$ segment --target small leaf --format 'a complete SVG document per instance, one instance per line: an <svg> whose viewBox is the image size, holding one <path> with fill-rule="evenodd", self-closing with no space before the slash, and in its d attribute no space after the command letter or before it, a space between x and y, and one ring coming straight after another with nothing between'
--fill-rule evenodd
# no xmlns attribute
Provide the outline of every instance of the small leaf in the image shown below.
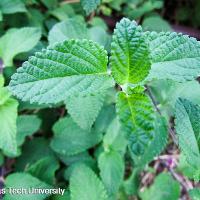
<svg viewBox="0 0 200 200"><path fill-rule="evenodd" d="M196 174L194 178L198 180L200 179L200 172L199 168L200 164L200 152L199 148L200 142L200 131L199 133L200 127L200 120L199 122L200 116L200 106L196 105L189 101L185 99L178 99L175 106L175 118L176 118L175 122L175 126L179 142L179 145L182 151L185 156L188 163L195 169L196 169Z"/></svg>
<svg viewBox="0 0 200 200"><path fill-rule="evenodd" d="M103 105L104 100L105 96L103 93L100 93L95 95L77 96L68 97L65 103L69 113L73 119L81 128L86 130L90 129L98 115Z"/></svg>
<svg viewBox="0 0 200 200"><path fill-rule="evenodd" d="M29 58L29 61L24 63L22 67L17 69L17 73L14 74L10 83L10 89L16 96L24 101L26 101L48 104L55 104L64 101L67 97L76 95L95 94L101 91L104 91L114 85L113 79L107 74L107 55L105 50L97 44L87 40L69 40L62 43L59 43L54 46L42 51L34 56Z"/></svg>
<svg viewBox="0 0 200 200"><path fill-rule="evenodd" d="M99 143L102 139L102 134L100 133L94 132L93 128L91 131L81 129L70 117L66 117L66 118L61 119L54 125L53 129L54 133L54 137L51 143L51 146L54 151L60 154L64 155L68 155L68 156L80 153L90 148Z"/></svg>
<svg viewBox="0 0 200 200"><path fill-rule="evenodd" d="M48 40L50 44L51 45L56 43L57 42L63 42L64 40L71 39L88 39L86 24L81 20L80 20L77 18L70 18L65 21L63 21L54 25L52 29L49 31Z"/></svg>
<svg viewBox="0 0 200 200"><path fill-rule="evenodd" d="M80 165L78 165L74 170L70 179L70 184L71 200L108 200L107 196L106 191L102 183L94 172L88 167L82 164Z"/></svg>
<svg viewBox="0 0 200 200"><path fill-rule="evenodd" d="M39 118L35 115L20 115L17 119L17 142L18 146L23 144L24 141L26 136L29 136L33 134L38 131L41 125L41 119Z"/></svg>
<svg viewBox="0 0 200 200"><path fill-rule="evenodd" d="M118 192L120 186L123 180L124 172L124 162L121 154L115 151L111 151L109 152L103 152L100 156L98 160L98 164L100 169L100 174L103 182L108 192L109 197L111 197L115 199Z"/></svg>
<svg viewBox="0 0 200 200"><path fill-rule="evenodd" d="M96 9L99 4L100 6L101 0L89 0L91 1L85 0L80 0L81 4L87 15L88 15Z"/></svg>
<svg viewBox="0 0 200 200"><path fill-rule="evenodd" d="M10 14L20 12L25 12L27 11L24 4L21 0L1 0L0 3L0 11L5 14Z"/></svg>
<svg viewBox="0 0 200 200"><path fill-rule="evenodd" d="M16 173L9 175L6 179L5 184L6 188L11 188L20 189L22 188L27 190L28 193L29 188L31 191L33 187L35 189L37 188L44 189L48 189L52 188L47 184L34 177L27 173ZM43 200L50 195L48 194L42 193L44 194L19 194L9 193L7 192L4 198L4 200L25 200L30 199L28 200L33 200L37 199L38 200Z"/></svg>
<svg viewBox="0 0 200 200"><path fill-rule="evenodd" d="M152 199L157 200L178 200L180 195L180 187L178 182L174 180L173 179L170 175L166 173L161 173L163 174L158 175L155 180L153 185L148 189L147 188L144 192L140 193L142 200L148 200Z"/></svg>
<svg viewBox="0 0 200 200"><path fill-rule="evenodd" d="M129 145L131 152L138 156L143 154L146 148L152 139L153 137L154 126L155 118L152 103L148 96L144 94L139 92L135 89L132 94L128 95L123 92L119 92L117 99L117 113L121 122L122 127L123 129L126 133L129 141Z"/></svg>
<svg viewBox="0 0 200 200"><path fill-rule="evenodd" d="M137 26L136 22L131 22L128 18L123 18L119 23L118 22L114 31L113 40L111 46L111 55L110 62L112 70L112 74L116 82L119 84L133 83L134 84L140 82L148 75L151 65L149 54L149 50L142 32L141 26Z"/></svg>
<svg viewBox="0 0 200 200"><path fill-rule="evenodd" d="M12 155L16 155L17 151L16 133L17 131L16 123L17 117L17 112L18 102L14 99L10 98L10 94L7 90L6 88L0 88L0 120L0 147L4 152L6 154L11 156Z"/></svg>
<svg viewBox="0 0 200 200"><path fill-rule="evenodd" d="M192 80L196 78L200 75L200 43L194 38L179 33L163 32L159 33L153 32L146 32L146 37L150 47L151 54L153 65L152 63L151 71L148 78L149 80L154 79L171 79L180 82L188 81Z"/></svg>
<svg viewBox="0 0 200 200"><path fill-rule="evenodd" d="M0 56L3 60L5 66L12 66L14 57L20 53L29 51L30 50L37 44L41 36L41 32L40 29L36 28L26 27L25 28L15 29L11 29L4 35L0 38Z"/></svg>

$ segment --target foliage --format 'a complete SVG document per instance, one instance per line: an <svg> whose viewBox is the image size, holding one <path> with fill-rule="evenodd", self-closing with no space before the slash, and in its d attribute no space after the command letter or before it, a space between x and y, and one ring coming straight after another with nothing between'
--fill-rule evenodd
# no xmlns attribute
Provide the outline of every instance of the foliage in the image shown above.
<svg viewBox="0 0 200 200"><path fill-rule="evenodd" d="M5 187L23 188L40 188L44 189L60 188L65 189L64 195L49 194L27 195L18 195L6 194L3 199L10 200L36 199L59 200L123 200L136 196L144 200L153 199L176 200L180 198L181 185L168 173L161 170L154 171L150 168L159 159L159 155L165 152L168 145L178 145L181 155L176 172L169 166L164 166L165 170L169 169L170 173L181 173L192 181L199 181L200 177L199 125L200 111L200 102L198 77L200 73L200 44L196 39L180 33L173 32L169 25L158 15L152 12L156 9L160 9L163 5L163 0L151 0L147 1L133 0L129 1L123 0L99 0L72 2L53 0L17 0L0 2L0 15L3 21L0 26L0 131L0 170L9 169L12 173L2 175L5 179ZM117 10L131 19L123 18L117 23L112 35L110 27L100 16L110 10L113 14ZM152 184L148 187L141 181L141 176L150 172L156 176ZM195 188L187 193L194 199L199 197L199 190ZM133 19L140 19L142 26L138 25ZM162 29L157 28L157 23L162 23ZM173 139L169 134L175 134Z"/></svg>

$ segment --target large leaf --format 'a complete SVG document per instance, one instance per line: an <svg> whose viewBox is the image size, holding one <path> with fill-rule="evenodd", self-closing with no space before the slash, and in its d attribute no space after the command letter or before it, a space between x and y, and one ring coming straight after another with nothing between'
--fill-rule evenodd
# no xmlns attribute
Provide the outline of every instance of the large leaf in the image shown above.
<svg viewBox="0 0 200 200"><path fill-rule="evenodd" d="M110 62L112 69L112 74L117 83L121 84L130 83L137 83L143 80L147 75L150 69L151 65L149 55L149 50L144 38L143 35L141 26L137 26L136 22L132 22L128 19L124 18L118 23L117 22L116 28L114 31L113 40L111 46L111 55Z"/></svg>
<svg viewBox="0 0 200 200"><path fill-rule="evenodd" d="M80 96L74 96L67 98L66 102L66 106L70 115L71 115L74 121L83 129L90 129L99 113L103 105L103 103L105 96L103 93L98 93L100 94L92 95Z"/></svg>
<svg viewBox="0 0 200 200"><path fill-rule="evenodd" d="M115 197L114 200L116 197L116 193L117 195L120 186L123 180L124 172L124 162L121 154L119 153L111 150L110 152L103 152L100 156L98 160L98 164L100 169L100 174L103 182L108 192L109 197Z"/></svg>
<svg viewBox="0 0 200 200"><path fill-rule="evenodd" d="M86 150L90 148L99 143L102 139L102 134L100 133L94 132L94 130L84 130L79 127L70 117L66 117L66 118L61 119L55 124L53 129L54 131L54 137L51 143L51 146L54 151L61 154L66 155L72 155L77 154Z"/></svg>
<svg viewBox="0 0 200 200"><path fill-rule="evenodd" d="M200 120L199 122L200 116L200 106L196 105L185 99L180 99L176 101L175 112L176 121L175 119L176 128L177 136L178 134L179 145L188 162L191 166L197 170L194 178L196 179L200 179L200 172L199 168L200 164L200 148L199 150L200 144L200 131L199 133L200 127Z"/></svg>
<svg viewBox="0 0 200 200"><path fill-rule="evenodd" d="M155 180L153 185L148 189L141 193L141 196L142 200L148 200L152 199L157 200L178 200L179 198L180 192L180 188L179 183L174 180L173 179L170 175L166 173L161 173L163 174L158 175Z"/></svg>
<svg viewBox="0 0 200 200"><path fill-rule="evenodd" d="M42 51L29 59L29 61L24 63L21 68L18 69L16 74L13 75L10 84L10 89L16 96L25 101L41 103L57 103L67 99L68 96L82 94L80 95L91 94L101 91L113 86L113 79L107 75L107 56L105 50L97 44L87 40L69 40L62 43L59 43L54 46Z"/></svg>
<svg viewBox="0 0 200 200"><path fill-rule="evenodd" d="M189 191L189 196L190 196L192 200L199 200L200 198L200 189L199 188L195 188L190 190Z"/></svg>
<svg viewBox="0 0 200 200"><path fill-rule="evenodd" d="M0 11L5 14L10 14L20 12L26 12L26 9L24 3L23 4L22 0L1 0L0 3Z"/></svg>
<svg viewBox="0 0 200 200"><path fill-rule="evenodd" d="M12 66L13 64L13 59L17 54L31 50L38 42L41 36L41 32L40 29L36 28L28 27L24 27L26 28L15 29L11 29L4 35L0 38L0 57L3 59L4 65L8 66Z"/></svg>
<svg viewBox="0 0 200 200"><path fill-rule="evenodd" d="M107 197L106 191L102 183L97 176L91 169L86 166L82 164L75 168L70 179L70 186L71 196L71 200L105 200L109 199Z"/></svg>
<svg viewBox="0 0 200 200"><path fill-rule="evenodd" d="M4 200L27 200L27 199L31 200L35 200L35 199L39 200L43 200L50 195L45 193L41 194L34 194L28 193L30 188L30 193L33 187L35 189L39 188L44 190L45 189L51 188L49 185L43 182L27 173L15 173L10 175L6 178L5 184L6 188L11 188L20 189L22 188L27 191L27 193L17 194L13 193L9 193L7 192L4 198Z"/></svg>
<svg viewBox="0 0 200 200"><path fill-rule="evenodd" d="M16 133L17 131L16 123L17 117L17 112L18 102L14 99L10 98L10 94L6 88L0 88L0 148L3 149L4 153L8 154L9 155L16 155L17 151Z"/></svg>
<svg viewBox="0 0 200 200"><path fill-rule="evenodd" d="M87 34L87 30L86 25L83 20L79 20L78 18L72 18L70 19L65 20L67 21L63 21L54 25L52 29L49 31L48 40L50 44L51 45L57 42L61 42L68 39L86 39L88 38Z"/></svg>
<svg viewBox="0 0 200 200"><path fill-rule="evenodd" d="M154 79L152 78L161 79L170 79L181 82L192 80L200 75L200 43L194 38L190 38L189 36L178 33L173 33L169 32L165 33L163 32L159 33L153 32L147 32L146 35L147 40L150 46L152 61L153 62L151 72L148 79Z"/></svg>
<svg viewBox="0 0 200 200"><path fill-rule="evenodd" d="M139 155L143 154L146 148L151 140L153 136L154 124L154 113L152 103L150 99L144 94L140 92L139 93L136 89L131 92L133 93L128 95L123 92L119 92L117 99L117 112L121 122L122 126L122 127L126 132L128 136L129 140L129 145L131 150L135 155Z"/></svg>
<svg viewBox="0 0 200 200"><path fill-rule="evenodd" d="M90 1L86 0L80 0L81 4L87 15L89 14L97 8L97 7L101 2L101 0L88 0Z"/></svg>

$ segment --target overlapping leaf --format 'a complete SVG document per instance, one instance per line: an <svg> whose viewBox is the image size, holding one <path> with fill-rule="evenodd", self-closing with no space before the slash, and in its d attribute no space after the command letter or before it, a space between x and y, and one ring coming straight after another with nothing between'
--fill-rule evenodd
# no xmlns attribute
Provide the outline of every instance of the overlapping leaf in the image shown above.
<svg viewBox="0 0 200 200"><path fill-rule="evenodd" d="M152 78L161 79L170 79L181 82L192 80L200 75L200 44L197 40L186 35L183 35L179 33L169 32L165 33L165 32L158 33L154 32L147 32L145 37L146 37L149 44L153 65L152 63L152 68L148 79L154 79Z"/></svg>
<svg viewBox="0 0 200 200"><path fill-rule="evenodd" d="M148 46L145 41L145 39L143 35L141 26L137 26L136 22L132 22L128 19L124 18L118 23L117 22L116 28L114 32L113 39L111 46L111 54L110 63L112 70L112 74L115 80L119 84L131 83L135 84L143 80L147 76L151 66L151 63L149 55L150 54Z"/></svg>
<svg viewBox="0 0 200 200"><path fill-rule="evenodd" d="M18 69L16 74L13 75L10 84L10 90L19 98L25 101L49 104L52 103L57 103L67 99L68 96L82 94L80 95L93 94L113 86L113 79L107 75L107 56L105 50L97 44L87 40L69 40L62 43L59 43L54 46L42 51L29 59L29 61L24 63L22 67Z"/></svg>

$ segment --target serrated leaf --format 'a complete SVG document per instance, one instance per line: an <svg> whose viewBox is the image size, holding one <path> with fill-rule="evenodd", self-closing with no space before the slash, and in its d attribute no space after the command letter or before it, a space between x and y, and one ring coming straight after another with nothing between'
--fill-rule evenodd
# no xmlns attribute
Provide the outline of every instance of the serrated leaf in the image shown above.
<svg viewBox="0 0 200 200"><path fill-rule="evenodd" d="M52 29L49 31L48 40L50 44L51 45L56 43L57 42L63 42L64 40L71 39L88 39L86 24L81 20L80 20L77 18L70 18L65 21L63 21L54 25Z"/></svg>
<svg viewBox="0 0 200 200"><path fill-rule="evenodd" d="M126 133L129 141L129 145L131 152L138 156L143 154L150 141L152 140L154 128L154 118L155 120L154 113L152 103L148 96L135 90L133 90L133 93L129 95L124 93L125 92L119 92L117 99L116 108L117 106L117 113L121 122L122 127L123 129Z"/></svg>
<svg viewBox="0 0 200 200"><path fill-rule="evenodd" d="M148 200L152 199L157 200L177 200L179 199L180 191L180 187L178 182L174 180L173 179L170 175L166 173L161 173L163 174L158 175L155 180L153 185L148 189L147 188L144 192L140 193L142 200Z"/></svg>
<svg viewBox="0 0 200 200"><path fill-rule="evenodd" d="M6 88L0 88L0 133L0 147L4 152L5 154L10 155L16 155L17 151L16 133L17 131L16 123L17 117L17 112L18 102L14 99L10 98L10 94L11 95Z"/></svg>
<svg viewBox="0 0 200 200"><path fill-rule="evenodd" d="M179 145L183 153L186 157L187 162L194 168L196 169L196 175L194 178L199 180L200 178L200 173L199 169L200 163L200 153L199 149L200 141L200 131L199 133L200 127L200 120L199 122L200 116L200 106L196 105L189 101L185 99L178 99L175 106L175 126L179 142Z"/></svg>
<svg viewBox="0 0 200 200"><path fill-rule="evenodd" d="M107 56L105 50L97 44L87 40L69 40L62 43L59 43L52 47L46 49L32 57L29 58L29 61L24 63L21 68L18 69L16 74L13 75L9 86L13 94L24 101L27 101L48 104L61 102L70 96L77 95L94 94L98 92L103 91L113 86L113 79L107 75Z"/></svg>
<svg viewBox="0 0 200 200"><path fill-rule="evenodd" d="M38 131L41 125L41 119L39 118L35 115L20 115L17 119L17 141L18 147L20 144L21 146L24 141L26 136L29 136L33 134Z"/></svg>
<svg viewBox="0 0 200 200"><path fill-rule="evenodd" d="M158 116L155 122L154 133L153 138L150 142L148 146L146 148L143 155L139 157L133 155L134 164L135 167L139 168L139 170L144 168L146 164L147 164L153 160L155 156L158 156L165 147L167 143L168 136L167 125L165 119Z"/></svg>
<svg viewBox="0 0 200 200"><path fill-rule="evenodd" d="M190 190L189 191L189 195L191 199L192 200L199 200L200 198L200 189L199 188L195 188Z"/></svg>
<svg viewBox="0 0 200 200"><path fill-rule="evenodd" d="M94 131L93 128L90 132L90 130L84 130L79 127L70 117L60 119L53 127L54 134L54 138L52 139L51 146L54 151L60 154L68 156L77 154L82 152L94 146L99 143L102 139L102 134Z"/></svg>
<svg viewBox="0 0 200 200"><path fill-rule="evenodd" d="M200 75L200 43L194 38L178 33L174 33L169 32L165 33L163 32L159 33L153 32L146 32L146 37L148 42L150 46L151 55L152 59L152 65L150 74L148 79L171 79L180 82L188 81L194 79Z"/></svg>
<svg viewBox="0 0 200 200"><path fill-rule="evenodd" d="M15 173L10 175L6 178L5 184L6 188L12 188L19 189L23 188L28 190L34 188L47 189L52 187L27 173ZM50 195L48 194L42 193L44 194L19 194L9 193L7 192L4 198L4 200L25 200L30 199L28 200L33 200L37 199L38 200L43 200Z"/></svg>
<svg viewBox="0 0 200 200"><path fill-rule="evenodd" d="M88 15L96 9L97 7L101 2L101 0L88 0L90 1L86 0L80 0L81 4L87 15Z"/></svg>
<svg viewBox="0 0 200 200"><path fill-rule="evenodd" d="M29 51L30 50L37 44L41 36L41 32L40 29L36 28L28 27L24 27L26 28L15 29L11 29L4 35L0 38L0 56L3 60L4 65L7 66L12 66L14 57L20 53Z"/></svg>
<svg viewBox="0 0 200 200"><path fill-rule="evenodd" d="M113 198L116 199L116 195L123 180L124 172L124 163L122 155L120 153L111 150L110 152L104 152L99 156L98 163L100 170L100 175L105 186L108 192L108 196Z"/></svg>
<svg viewBox="0 0 200 200"><path fill-rule="evenodd" d="M108 200L107 196L106 191L102 183L94 172L88 167L82 164L80 165L78 165L74 170L70 179L70 184L71 200Z"/></svg>
<svg viewBox="0 0 200 200"><path fill-rule="evenodd" d="M20 0L1 0L0 3L0 9L2 13L6 14L10 14L20 12L25 12L27 11L25 7L25 4Z"/></svg>
<svg viewBox="0 0 200 200"><path fill-rule="evenodd" d="M105 94L101 93L95 95L77 96L68 97L65 103L66 103L66 107L69 113L73 119L82 129L89 130L93 124L99 113L103 105Z"/></svg>
<svg viewBox="0 0 200 200"><path fill-rule="evenodd" d="M113 40L111 44L111 54L110 63L112 70L112 74L116 82L119 84L133 83L134 84L140 82L148 75L151 65L149 54L149 50L142 32L141 26L137 26L136 22L131 22L128 18L123 18L119 23L118 22L114 31Z"/></svg>

